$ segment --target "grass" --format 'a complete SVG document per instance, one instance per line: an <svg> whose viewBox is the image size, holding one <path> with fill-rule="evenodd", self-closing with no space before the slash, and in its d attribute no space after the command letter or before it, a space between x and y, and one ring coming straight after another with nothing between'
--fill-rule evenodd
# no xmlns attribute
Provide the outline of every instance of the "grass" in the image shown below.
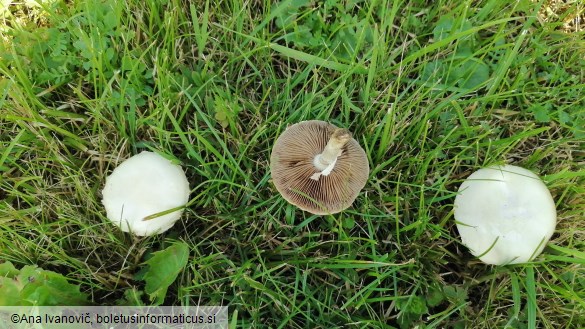
<svg viewBox="0 0 585 329"><path fill-rule="evenodd" d="M19 268L32 264L64 275L99 305L115 304L123 300L150 303L139 274L149 256L180 239L190 246L190 259L166 294L164 305L229 305L232 323L238 327L309 328L353 327L396 328L585 328L585 200L585 88L584 31L564 31L562 21L583 9L577 3L544 21L538 14L547 2L458 1L333 1L301 7L302 1L285 1L283 5L264 0L242 1L57 1L9 3L1 9L0 90L0 257ZM500 267L482 265L460 244L451 209L459 184L476 169L494 163L512 163L539 173L551 191L558 209L558 228L541 256L529 264ZM287 125L314 118L349 128L368 155L371 169L369 182L351 208L333 216L314 216L286 203L271 183L268 161L273 143ZM99 199L106 176L124 159L143 150L155 151L184 166L193 191L183 220L164 235L137 239L110 225Z"/></svg>

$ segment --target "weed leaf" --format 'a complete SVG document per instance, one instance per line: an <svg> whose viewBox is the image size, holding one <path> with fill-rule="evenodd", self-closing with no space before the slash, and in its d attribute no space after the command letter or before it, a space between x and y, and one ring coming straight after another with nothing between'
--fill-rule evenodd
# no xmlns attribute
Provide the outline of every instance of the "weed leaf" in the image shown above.
<svg viewBox="0 0 585 329"><path fill-rule="evenodd" d="M189 257L189 246L183 242L177 242L164 250L160 251L154 253L153 257L145 262L149 267L144 276L144 280L146 283L145 291L157 306L163 303L168 288L176 279L178 275L186 265Z"/></svg>
<svg viewBox="0 0 585 329"><path fill-rule="evenodd" d="M17 270L9 261L0 265L0 306L51 306L74 305L87 305L87 294L80 292L80 286L69 283L66 277L61 274L30 265L24 266L21 270Z"/></svg>

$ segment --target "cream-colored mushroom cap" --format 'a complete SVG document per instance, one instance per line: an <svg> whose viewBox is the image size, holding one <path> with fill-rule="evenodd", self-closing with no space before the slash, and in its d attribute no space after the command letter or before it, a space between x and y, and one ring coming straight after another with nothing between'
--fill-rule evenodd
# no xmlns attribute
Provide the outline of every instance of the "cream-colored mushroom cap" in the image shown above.
<svg viewBox="0 0 585 329"><path fill-rule="evenodd" d="M173 164L162 156L152 152L145 151L122 162L106 179L105 187L102 192L103 198L102 202L106 210L108 218L125 232L131 232L140 236L147 236L161 233L172 227L181 216L183 209L150 219L144 219L155 214L183 206L188 202L190 191L188 181L181 167Z"/></svg>
<svg viewBox="0 0 585 329"><path fill-rule="evenodd" d="M454 215L459 233L463 244L469 248L471 253L485 263L497 265L521 263L530 261L540 254L551 237L555 229L556 223L556 211L554 201L548 189L538 176L532 172L520 167L509 165L487 167L474 172L460 187L454 203Z"/></svg>
<svg viewBox="0 0 585 329"><path fill-rule="evenodd" d="M369 165L365 152L346 129L342 129L323 121L312 120L298 123L290 126L280 135L273 147L271 157L271 175L276 188L287 201L306 211L320 215L337 213L349 207L365 185L369 172Z"/></svg>

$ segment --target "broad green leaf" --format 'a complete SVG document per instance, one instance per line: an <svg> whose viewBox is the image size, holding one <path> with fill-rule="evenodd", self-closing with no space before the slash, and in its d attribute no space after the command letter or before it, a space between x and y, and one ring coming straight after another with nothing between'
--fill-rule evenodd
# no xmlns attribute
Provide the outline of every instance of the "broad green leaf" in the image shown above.
<svg viewBox="0 0 585 329"><path fill-rule="evenodd" d="M276 23L277 27L281 28L287 28L296 18L298 13L298 9L309 4L309 0L288 0L281 2L272 8L271 15L276 16Z"/></svg>
<svg viewBox="0 0 585 329"><path fill-rule="evenodd" d="M470 58L461 64L454 73L459 75L460 78L459 83L459 87L466 89L473 89L477 87L489 79L489 67L482 61L478 59L474 58Z"/></svg>
<svg viewBox="0 0 585 329"><path fill-rule="evenodd" d="M0 277L5 277L12 278L16 276L19 272L14 266L11 262L5 262L1 264L0 265Z"/></svg>
<svg viewBox="0 0 585 329"><path fill-rule="evenodd" d="M408 312L409 312L420 315L427 314L428 310L425 300L422 296L414 296L416 297L412 298L408 306Z"/></svg>
<svg viewBox="0 0 585 329"><path fill-rule="evenodd" d="M9 262L2 264L4 270L9 269L13 279L8 276L0 277L0 306L7 306L31 305L42 306L81 305L88 305L87 294L80 292L80 286L69 283L66 277L61 274L55 272L44 270L38 267L29 265L25 266L19 271L14 268Z"/></svg>
<svg viewBox="0 0 585 329"><path fill-rule="evenodd" d="M111 10L110 10L104 15L103 19L104 27L107 31L112 31L116 29L116 28L119 24L119 19L115 11Z"/></svg>
<svg viewBox="0 0 585 329"><path fill-rule="evenodd" d="M0 306L21 306L21 300L18 286L15 280L11 279L7 277L0 277Z"/></svg>
<svg viewBox="0 0 585 329"><path fill-rule="evenodd" d="M466 20L462 22L461 26L456 30L454 30L456 22L454 18L448 16L444 16L446 17L441 18L433 30L433 35L435 42L439 41L451 36L455 33L468 30L473 28L472 24Z"/></svg>
<svg viewBox="0 0 585 329"><path fill-rule="evenodd" d="M447 71L448 65L445 65L442 60L432 60L434 61L427 62L424 66L423 71L421 77L422 80L431 80L431 82L435 82L441 79L444 79L448 76Z"/></svg>
<svg viewBox="0 0 585 329"><path fill-rule="evenodd" d="M168 288L176 279L179 273L183 270L187 263L189 256L189 246L183 242L176 242L164 250L155 252L151 258L144 263L149 266L144 276L144 281L146 282L145 291L157 306L163 303Z"/></svg>
<svg viewBox="0 0 585 329"><path fill-rule="evenodd" d="M548 109L544 106L540 104L537 103L532 105L529 109L533 114L536 121L542 123L546 123L550 122L550 118Z"/></svg>
<svg viewBox="0 0 585 329"><path fill-rule="evenodd" d="M346 217L343 222L343 224L344 228L349 229L351 229L355 227L355 220L351 217Z"/></svg>
<svg viewBox="0 0 585 329"><path fill-rule="evenodd" d="M466 289L461 287L452 285L450 285L443 287L444 296L446 297L450 300L456 303L463 303L467 300L468 296Z"/></svg>
<svg viewBox="0 0 585 329"><path fill-rule="evenodd" d="M443 39L449 36L451 32L454 23L454 19L453 18L448 16L443 16L445 17L441 18L433 30L433 36L435 41L438 41Z"/></svg>
<svg viewBox="0 0 585 329"><path fill-rule="evenodd" d="M49 278L44 284L39 286L27 296L23 296L23 300L30 302L33 305L53 306L74 305L87 305L87 297L79 291L79 287L68 283L65 278L57 274L57 277Z"/></svg>
<svg viewBox="0 0 585 329"><path fill-rule="evenodd" d="M431 288L429 292L427 293L426 298L427 305L430 307L434 307L439 305L439 304L443 302L444 298L443 294L440 290L440 289L435 288Z"/></svg>
<svg viewBox="0 0 585 329"><path fill-rule="evenodd" d="M18 281L26 283L21 292L21 297L23 301L30 305L54 306L67 305L87 305L87 296L80 292L80 287L69 283L63 275L50 271L43 270L37 267L31 266L25 266L21 271Z"/></svg>
<svg viewBox="0 0 585 329"><path fill-rule="evenodd" d="M572 119L571 119L570 115L566 112L562 110L560 110L558 111L559 123L560 123L564 125L570 123Z"/></svg>

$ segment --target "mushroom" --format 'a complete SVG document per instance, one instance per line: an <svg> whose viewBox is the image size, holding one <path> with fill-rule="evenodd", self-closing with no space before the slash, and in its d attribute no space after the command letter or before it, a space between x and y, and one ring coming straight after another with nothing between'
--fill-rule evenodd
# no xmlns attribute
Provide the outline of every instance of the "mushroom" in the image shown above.
<svg viewBox="0 0 585 329"><path fill-rule="evenodd" d="M106 179L105 187L102 192L103 198L102 202L106 210L108 219L125 232L131 232L140 236L148 236L164 232L173 226L182 214L182 207L188 202L190 191L188 181L181 167L173 164L168 160L153 152L144 151L131 157L120 164Z"/></svg>
<svg viewBox="0 0 585 329"><path fill-rule="evenodd" d="M555 229L556 223L556 213L555 204L549 190L537 175L527 169L510 165L492 166L478 170L462 183L454 202L454 216L456 220L456 225L464 245L470 249L471 253L485 263L497 265L522 263L530 261L540 254L551 237Z"/></svg>
<svg viewBox="0 0 585 329"><path fill-rule="evenodd" d="M298 123L287 128L278 138L272 149L271 160L271 174L276 188L287 201L303 210L319 215L337 213L349 207L353 202L367 181L369 170L369 164L364 151L348 130L342 129L323 121L312 120Z"/></svg>

